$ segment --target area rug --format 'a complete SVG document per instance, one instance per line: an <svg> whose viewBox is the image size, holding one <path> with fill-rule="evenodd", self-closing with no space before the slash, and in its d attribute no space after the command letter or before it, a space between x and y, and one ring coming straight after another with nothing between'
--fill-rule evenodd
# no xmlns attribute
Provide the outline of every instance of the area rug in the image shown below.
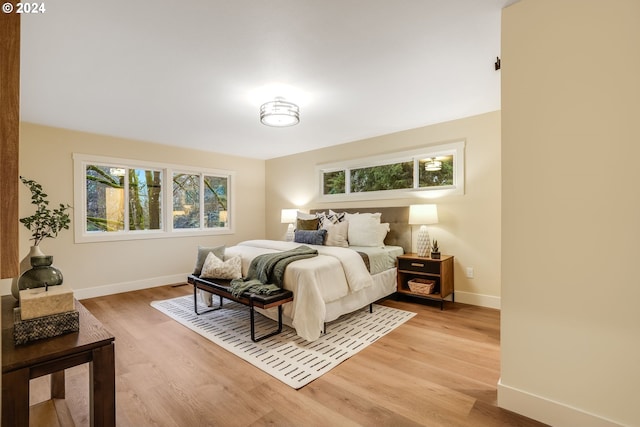
<svg viewBox="0 0 640 427"><path fill-rule="evenodd" d="M293 388L298 389L306 385L354 355L411 318L415 313L375 304L372 313L366 308L344 316L327 324L326 332L317 341L309 342L297 336L294 329L284 325L282 333L255 343L250 339L250 316L248 307L225 299L221 309L196 316L193 307L193 295L152 302L152 306L178 322L257 367ZM256 313L256 337L277 328L277 322ZM203 305L198 309L203 311L208 308ZM214 297L214 308L219 298Z"/></svg>

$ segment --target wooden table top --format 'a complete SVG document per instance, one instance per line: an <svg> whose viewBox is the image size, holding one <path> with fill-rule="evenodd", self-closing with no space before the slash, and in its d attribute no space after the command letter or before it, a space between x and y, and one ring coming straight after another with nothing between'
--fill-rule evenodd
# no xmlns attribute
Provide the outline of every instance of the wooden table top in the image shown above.
<svg viewBox="0 0 640 427"><path fill-rule="evenodd" d="M103 326L79 301L75 300L75 306L79 313L79 331L51 338L42 339L18 346L14 345L13 330L14 320L13 309L18 306L18 301L10 295L2 296L2 374L29 366L80 353L112 343L115 338Z"/></svg>

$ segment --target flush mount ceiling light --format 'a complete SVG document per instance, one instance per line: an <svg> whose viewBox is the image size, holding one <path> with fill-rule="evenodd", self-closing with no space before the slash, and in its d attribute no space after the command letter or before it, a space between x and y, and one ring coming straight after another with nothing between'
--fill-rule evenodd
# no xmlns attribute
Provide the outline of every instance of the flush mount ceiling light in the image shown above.
<svg viewBox="0 0 640 427"><path fill-rule="evenodd" d="M442 162L433 158L429 158L426 163L425 166L425 170L428 171L440 171L442 168Z"/></svg>
<svg viewBox="0 0 640 427"><path fill-rule="evenodd" d="M274 101L268 102L262 105L260 109L260 120L264 125L278 127L286 127L295 125L299 123L299 107L295 104L285 101L282 97L277 97Z"/></svg>

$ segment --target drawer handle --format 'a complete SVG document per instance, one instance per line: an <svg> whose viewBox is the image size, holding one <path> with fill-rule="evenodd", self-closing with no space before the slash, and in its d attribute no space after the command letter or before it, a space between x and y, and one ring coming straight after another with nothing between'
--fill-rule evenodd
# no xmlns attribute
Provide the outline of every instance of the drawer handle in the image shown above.
<svg viewBox="0 0 640 427"><path fill-rule="evenodd" d="M418 263L411 263L411 266L416 267L424 267L424 264Z"/></svg>

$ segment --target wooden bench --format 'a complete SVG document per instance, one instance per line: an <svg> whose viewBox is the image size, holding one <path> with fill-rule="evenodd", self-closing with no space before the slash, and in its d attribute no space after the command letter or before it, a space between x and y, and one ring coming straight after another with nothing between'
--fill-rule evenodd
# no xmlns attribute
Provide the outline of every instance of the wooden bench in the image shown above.
<svg viewBox="0 0 640 427"><path fill-rule="evenodd" d="M188 275L188 282L194 286L194 310L197 315L203 314L223 307L223 298L240 303L250 308L251 336L252 341L256 342L278 334L282 331L282 304L293 300L293 292L283 289L270 295L255 294L249 292L245 292L238 297L232 296L230 285L230 280L216 279L205 279L195 275ZM255 317L254 308L265 309L278 307L278 326L277 330L257 338L255 336ZM197 301L197 290L200 289L219 296L220 300L219 306L202 312L198 312Z"/></svg>

